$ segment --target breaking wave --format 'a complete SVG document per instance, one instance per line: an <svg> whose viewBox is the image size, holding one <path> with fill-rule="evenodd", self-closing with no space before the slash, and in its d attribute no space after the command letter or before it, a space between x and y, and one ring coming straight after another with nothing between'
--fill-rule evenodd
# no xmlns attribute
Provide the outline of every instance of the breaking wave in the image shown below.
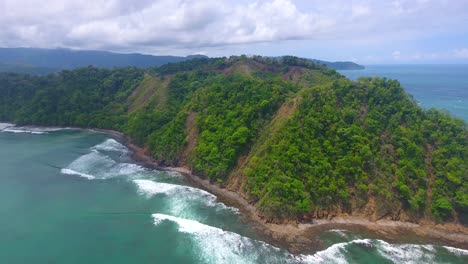
<svg viewBox="0 0 468 264"><path fill-rule="evenodd" d="M93 147L92 148L93 150L110 151L126 153L128 152L128 150L125 146L114 139L108 139L104 141L104 142Z"/></svg>
<svg viewBox="0 0 468 264"><path fill-rule="evenodd" d="M0 131L2 132L15 133L19 133L40 134L47 134L48 132L52 132L70 129L68 128L48 127L36 127L32 126L16 127L15 124L5 123L0 123Z"/></svg>
<svg viewBox="0 0 468 264"><path fill-rule="evenodd" d="M463 256L468 257L468 250L456 248L452 247L444 246L442 247L444 248L449 252L455 255L459 256Z"/></svg>
<svg viewBox="0 0 468 264"><path fill-rule="evenodd" d="M197 256L202 263L292 263L293 259L287 260L287 253L277 248L260 241L254 240L229 231L225 231L219 228L203 224L197 221L191 220L163 214L156 213L152 215L156 227L167 221L177 224L179 232L189 234L191 239L195 242L195 246L197 251Z"/></svg>
<svg viewBox="0 0 468 264"><path fill-rule="evenodd" d="M7 128L12 127L16 126L14 125L16 124L8 123L0 123L0 131L2 131Z"/></svg>
<svg viewBox="0 0 468 264"><path fill-rule="evenodd" d="M7 128L3 130L2 131L2 132L17 133L22 133L39 134L45 134L48 132L46 131L41 131L25 129L17 128Z"/></svg>
<svg viewBox="0 0 468 264"><path fill-rule="evenodd" d="M449 251L452 255L454 263L466 263L468 255L468 251L461 249L445 247L441 247L430 245L404 244L391 244L382 240L372 239L356 239L348 242L338 243L333 245L324 250L311 255L300 255L296 257L297 261L305 263L328 263L335 264L358 263L365 263L367 259L372 259L376 262L379 258L381 260L375 263L407 263L411 264L424 263L440 263L437 256L444 250Z"/></svg>
<svg viewBox="0 0 468 264"><path fill-rule="evenodd" d="M61 170L62 173L72 175L76 175L84 177L88 179L104 179L122 176L131 176L141 172L145 171L145 169L139 165L128 163L120 163L115 161L109 157L99 152L94 150L89 153L82 156L77 159L70 164L65 168Z"/></svg>
<svg viewBox="0 0 468 264"><path fill-rule="evenodd" d="M229 210L233 212L238 212L238 208L229 207L220 202L217 202L217 197L210 193L200 189L181 185L158 182L150 180L139 179L134 181L138 188L139 193L147 197L151 197L160 194L168 197L169 209L172 214L188 217L192 215L192 210L196 203L202 204L206 207L211 207L220 210Z"/></svg>
<svg viewBox="0 0 468 264"><path fill-rule="evenodd" d="M78 172L71 169L63 169L62 168L61 173L69 175L76 175L89 179L94 179L96 178L92 175L87 174Z"/></svg>
<svg viewBox="0 0 468 264"><path fill-rule="evenodd" d="M79 157L67 166L61 170L61 173L69 175L75 175L90 179L105 179L126 176L131 178L133 177L137 178L148 174L148 170L136 164L123 162L119 160L115 160L105 152L116 152L122 154L128 153L128 150L125 146L113 139L108 139L103 142L91 148L90 147L90 152Z"/></svg>

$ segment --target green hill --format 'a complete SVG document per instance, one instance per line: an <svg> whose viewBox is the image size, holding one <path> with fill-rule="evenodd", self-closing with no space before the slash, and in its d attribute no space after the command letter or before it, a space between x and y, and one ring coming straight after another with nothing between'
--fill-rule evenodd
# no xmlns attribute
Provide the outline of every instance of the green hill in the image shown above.
<svg viewBox="0 0 468 264"><path fill-rule="evenodd" d="M228 58L199 59L143 70L135 68L101 69L90 67L39 77L16 74L0 74L0 120L26 124L108 128L123 131L139 145L147 147L153 156L161 165L186 166L199 175L239 193L256 205L262 215L271 221L304 220L342 215L361 215L373 220L384 218L412 222L427 221L467 223L468 202L468 133L465 122L437 110L422 110L395 80L363 78L355 82L348 80L335 71L310 61L293 57L272 58L239 56Z"/></svg>

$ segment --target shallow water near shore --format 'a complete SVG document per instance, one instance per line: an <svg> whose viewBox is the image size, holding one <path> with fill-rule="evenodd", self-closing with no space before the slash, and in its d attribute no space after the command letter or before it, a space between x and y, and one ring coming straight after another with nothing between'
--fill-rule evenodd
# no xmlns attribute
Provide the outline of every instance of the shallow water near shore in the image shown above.
<svg viewBox="0 0 468 264"><path fill-rule="evenodd" d="M262 241L249 226L244 223L238 210L221 203L213 194L188 185L184 177L177 173L163 172L142 167L132 160L129 149L107 135L91 132L51 129L16 129L3 126L0 130L0 239L0 263L425 263L468 263L468 251L445 246L389 243L346 230L329 230L320 236L327 248L312 255L295 255Z"/></svg>

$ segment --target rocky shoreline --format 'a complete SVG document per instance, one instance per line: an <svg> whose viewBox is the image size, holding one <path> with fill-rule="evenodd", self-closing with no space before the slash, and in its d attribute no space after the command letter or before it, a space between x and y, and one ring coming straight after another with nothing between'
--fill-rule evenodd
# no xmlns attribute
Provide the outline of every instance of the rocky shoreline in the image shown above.
<svg viewBox="0 0 468 264"><path fill-rule="evenodd" d="M132 158L143 166L155 169L169 171L175 171L184 175L191 185L212 193L217 196L219 200L229 206L235 207L240 210L243 220L255 230L259 238L273 245L288 249L292 253L310 254L325 249L325 245L318 238L321 233L331 230L346 230L363 234L368 238L381 239L391 243L405 243L428 244L451 246L468 250L468 228L462 225L449 223L443 224L424 223L418 224L384 219L373 222L363 216L340 216L329 219L314 219L312 223L299 223L293 222L281 224L268 223L259 216L255 206L251 204L239 194L212 183L193 174L188 168L180 167L168 167L160 166L153 158L148 155L146 150L132 143L132 141L122 133L114 130L100 129L67 128L108 134L127 146L132 152Z"/></svg>
<svg viewBox="0 0 468 264"><path fill-rule="evenodd" d="M382 219L374 222L362 216L341 216L330 219L314 219L312 223L288 223L282 224L268 223L259 216L255 206L251 204L239 194L212 183L193 174L189 168L181 167L167 167L161 166L152 158L148 155L144 149L134 144L120 132L109 130L93 130L106 133L116 137L130 149L133 154L132 158L144 166L161 170L178 172L184 175L191 184L214 194L226 205L238 208L246 222L251 225L260 237L274 245L286 248L292 253L310 254L324 249L325 245L318 238L319 234L326 231L336 229L343 229L364 234L369 238L382 239L392 243L414 243L444 245L452 246L468 250L468 228L459 224L436 224L428 223L420 224Z"/></svg>

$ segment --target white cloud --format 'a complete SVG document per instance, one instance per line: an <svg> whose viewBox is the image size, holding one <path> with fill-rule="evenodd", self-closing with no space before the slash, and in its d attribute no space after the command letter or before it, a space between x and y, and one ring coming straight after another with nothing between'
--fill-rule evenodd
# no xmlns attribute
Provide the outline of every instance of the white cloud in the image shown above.
<svg viewBox="0 0 468 264"><path fill-rule="evenodd" d="M450 29L455 31L461 27L459 22L468 19L468 0L447 1L443 0L428 1L424 0L373 1L361 0L350 1L328 0L258 0L254 2L243 0L100 0L85 1L71 0L0 0L0 46L68 47L86 49L104 49L118 51L134 51L156 53L181 50L191 53L197 50L208 50L223 46L302 39L320 41L327 40L350 41L365 41L365 43L382 43L403 36L408 38Z"/></svg>
<svg viewBox="0 0 468 264"><path fill-rule="evenodd" d="M466 48L461 48L463 49L458 49L454 50L454 54L456 58L468 58L468 49Z"/></svg>
<svg viewBox="0 0 468 264"><path fill-rule="evenodd" d="M352 17L360 17L370 15L371 11L371 9L369 6L365 5L353 5L351 9L351 13Z"/></svg>
<svg viewBox="0 0 468 264"><path fill-rule="evenodd" d="M123 48L153 46L200 47L274 41L317 37L328 30L333 23L331 19L315 14L301 12L290 0L277 0L257 2L246 5L238 5L225 1L210 0L198 1L191 0L181 1L166 0L152 1L144 1L138 5L131 2L115 0L111 1L98 0L85 2L77 1L48 1L46 5L41 1L7 1L2 3L5 7L0 13L0 22L3 26L0 30L0 45L5 46L27 45L34 46L65 46L89 48Z"/></svg>
<svg viewBox="0 0 468 264"><path fill-rule="evenodd" d="M392 52L390 57L394 60L399 62L400 63L405 63L428 62L434 62L435 60L442 59L449 59L453 58L453 54L451 54L446 50L447 51L437 52L422 52L418 51L408 52L404 52L396 51Z"/></svg>
<svg viewBox="0 0 468 264"><path fill-rule="evenodd" d="M391 54L393 58L393 59L398 60L401 58L401 52L399 51L395 51Z"/></svg>

